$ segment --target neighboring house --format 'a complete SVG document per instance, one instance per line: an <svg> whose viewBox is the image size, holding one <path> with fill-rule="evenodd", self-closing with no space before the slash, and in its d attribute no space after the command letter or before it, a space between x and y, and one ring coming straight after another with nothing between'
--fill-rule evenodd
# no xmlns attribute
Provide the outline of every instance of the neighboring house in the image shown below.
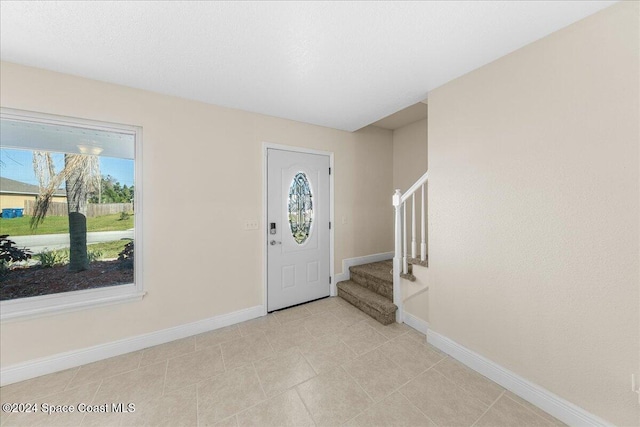
<svg viewBox="0 0 640 427"><path fill-rule="evenodd" d="M39 192L39 187L35 185L25 183L3 177L0 177L0 209L11 208L25 208L26 201L34 201L37 199ZM66 203L66 189L58 189L54 194L51 202L57 202Z"/></svg>

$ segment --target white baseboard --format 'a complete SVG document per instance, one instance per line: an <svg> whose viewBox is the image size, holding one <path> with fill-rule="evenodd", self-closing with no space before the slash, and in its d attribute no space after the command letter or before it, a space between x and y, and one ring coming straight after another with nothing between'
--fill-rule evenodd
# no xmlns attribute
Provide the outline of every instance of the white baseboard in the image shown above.
<svg viewBox="0 0 640 427"><path fill-rule="evenodd" d="M343 259L342 264L342 273L335 275L335 282L336 284L342 281L349 280L350 276L349 267L357 265L361 265L385 260L393 259L394 253L392 252L387 252L385 253L381 253L358 257Z"/></svg>
<svg viewBox="0 0 640 427"><path fill-rule="evenodd" d="M433 331L428 331L427 342L476 371L529 402L542 409L570 426L612 426L608 422L567 401L562 398L539 386L506 369L492 361L474 352L446 337Z"/></svg>
<svg viewBox="0 0 640 427"><path fill-rule="evenodd" d="M426 335L428 334L429 327L429 323L411 314L404 310L403 317L404 323L416 330Z"/></svg>
<svg viewBox="0 0 640 427"><path fill-rule="evenodd" d="M116 356L187 337L256 318L264 315L264 307L260 305L226 314L221 315L187 324L116 341L45 357L9 366L0 370L0 386L6 385L75 367Z"/></svg>

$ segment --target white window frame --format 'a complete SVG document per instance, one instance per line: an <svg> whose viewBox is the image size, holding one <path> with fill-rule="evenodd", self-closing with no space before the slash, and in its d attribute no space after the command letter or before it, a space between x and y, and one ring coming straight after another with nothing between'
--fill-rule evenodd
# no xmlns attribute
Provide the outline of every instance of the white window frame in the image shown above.
<svg viewBox="0 0 640 427"><path fill-rule="evenodd" d="M125 302L141 300L145 294L143 286L142 245L143 241L142 226L142 128L138 126L127 125L103 122L92 120L54 115L7 108L2 107L0 111L0 118L29 121L39 123L71 126L129 134L135 136L134 183L135 188L134 197L135 214L134 219L134 283L100 288L66 292L12 300L0 301L0 322L8 321L77 310Z"/></svg>

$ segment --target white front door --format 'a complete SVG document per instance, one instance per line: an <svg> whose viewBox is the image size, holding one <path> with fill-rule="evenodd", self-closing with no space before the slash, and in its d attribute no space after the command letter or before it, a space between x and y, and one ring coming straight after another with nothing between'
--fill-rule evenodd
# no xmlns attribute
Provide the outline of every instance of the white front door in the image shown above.
<svg viewBox="0 0 640 427"><path fill-rule="evenodd" d="M329 156L286 151L275 149L267 149L267 190L267 310L272 311L328 296L330 292L330 255Z"/></svg>

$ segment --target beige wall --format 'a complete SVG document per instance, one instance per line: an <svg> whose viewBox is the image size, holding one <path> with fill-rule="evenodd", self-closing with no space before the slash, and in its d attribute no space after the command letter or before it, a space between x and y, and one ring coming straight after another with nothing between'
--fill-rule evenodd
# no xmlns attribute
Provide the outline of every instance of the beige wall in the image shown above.
<svg viewBox="0 0 640 427"><path fill-rule="evenodd" d="M427 118L393 130L393 188L404 192L422 176L427 170ZM408 301L404 307L405 311L423 320L428 322L428 293L424 293ZM418 266L413 266L416 283L428 284L428 269ZM417 220L416 235L421 236L419 220ZM416 196L419 205L420 192ZM428 105L423 105L426 111ZM420 214L417 209L418 219ZM410 234L410 223L408 230Z"/></svg>
<svg viewBox="0 0 640 427"><path fill-rule="evenodd" d="M429 191L430 320L432 329L602 418L621 426L640 425L640 407L637 394L631 392L631 373L640 371L640 320L639 233L640 137L639 2L622 2L430 92L429 97Z"/></svg>
<svg viewBox="0 0 640 427"><path fill-rule="evenodd" d="M144 190L144 282L148 295L140 302L86 310L29 320L2 323L0 327L0 356L2 367L33 359L167 328L262 304L262 248L260 231L243 231L244 222L249 219L260 219L262 214L262 141L335 152L335 218L347 217L347 225L335 220L335 273L341 273L342 259L389 251L393 248L391 195L392 191L392 132L372 127L351 133L239 111L2 62L0 104L5 107L143 126ZM201 209L192 210L188 220L176 223L174 210L191 204L195 196ZM176 247L188 248L188 257L174 259Z"/></svg>
<svg viewBox="0 0 640 427"><path fill-rule="evenodd" d="M427 118L393 130L393 188L405 191L419 178L424 174L427 169ZM423 105L426 111L428 105Z"/></svg>

